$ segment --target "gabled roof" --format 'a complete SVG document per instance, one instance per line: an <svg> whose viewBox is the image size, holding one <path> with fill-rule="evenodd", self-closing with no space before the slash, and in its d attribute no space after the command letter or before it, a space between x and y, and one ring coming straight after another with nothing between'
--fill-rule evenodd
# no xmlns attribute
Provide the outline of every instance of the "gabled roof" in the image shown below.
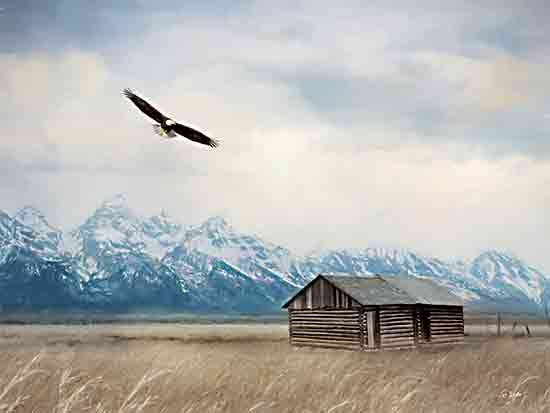
<svg viewBox="0 0 550 413"><path fill-rule="evenodd" d="M463 302L460 298L451 293L446 288L439 285L429 279L409 276L363 276L341 275L328 275L320 274L286 302L282 307L285 308L305 289L317 279L321 277L350 296L362 305L420 304L435 305L445 305L462 306Z"/></svg>

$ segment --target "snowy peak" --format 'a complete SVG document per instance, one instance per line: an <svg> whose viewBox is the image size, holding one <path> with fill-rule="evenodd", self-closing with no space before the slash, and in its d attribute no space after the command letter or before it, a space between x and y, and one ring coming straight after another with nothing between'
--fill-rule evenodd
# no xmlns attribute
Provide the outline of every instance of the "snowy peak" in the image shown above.
<svg viewBox="0 0 550 413"><path fill-rule="evenodd" d="M209 219L199 226L190 228L185 234L182 244L187 250L196 250L209 255L217 257L247 273L253 279L263 282L270 282L275 279L282 280L293 285L302 285L308 281L296 268L296 259L289 250L263 240L259 237L239 232L222 217L216 216Z"/></svg>
<svg viewBox="0 0 550 413"><path fill-rule="evenodd" d="M30 228L44 240L44 242L51 244L51 248L55 250L60 246L63 236L60 230L50 225L42 212L31 206L25 206L15 213L15 219L24 225Z"/></svg>
<svg viewBox="0 0 550 413"><path fill-rule="evenodd" d="M190 228L186 233L184 242L186 246L202 250L221 249L219 248L229 247L238 242L240 236L227 222L224 218L216 216L208 219L204 223L197 227Z"/></svg>
<svg viewBox="0 0 550 413"><path fill-rule="evenodd" d="M14 235L14 225L13 220L8 214L1 210L0 211L0 240L4 240L7 241L11 239Z"/></svg>
<svg viewBox="0 0 550 413"><path fill-rule="evenodd" d="M103 202L100 206L85 223L72 233L77 248L92 245L94 250L97 244L101 244L105 248L116 249L122 251L136 250L147 253L160 260L170 249L175 247L177 243L182 237L183 227L174 221L163 211L158 215L147 218L143 218L135 214L128 206L126 197L119 194Z"/></svg>
<svg viewBox="0 0 550 413"><path fill-rule="evenodd" d="M144 228L147 234L152 237L174 237L183 230L183 226L172 219L163 211L158 215L152 216L148 218L143 221Z"/></svg>
<svg viewBox="0 0 550 413"><path fill-rule="evenodd" d="M204 222L201 227L209 229L211 231L225 231L230 229L230 225L228 223L223 217L219 216L213 216L215 217L211 217Z"/></svg>
<svg viewBox="0 0 550 413"><path fill-rule="evenodd" d="M18 210L14 217L24 224L36 230L40 228L49 229L50 227L44 215L37 209L31 206L26 206Z"/></svg>
<svg viewBox="0 0 550 413"><path fill-rule="evenodd" d="M40 233L16 219L9 216L7 213L0 211L0 251L0 261L7 256L12 249L28 249L38 256L51 260L55 260L59 259L59 250L61 233L51 229L52 233L49 230L44 233Z"/></svg>
<svg viewBox="0 0 550 413"><path fill-rule="evenodd" d="M549 282L548 277L535 269L528 266L518 258L509 253L500 252L495 250L489 250L480 255L471 262L470 273L482 282L487 288L499 291L502 294L512 295L517 292L540 304L546 287Z"/></svg>

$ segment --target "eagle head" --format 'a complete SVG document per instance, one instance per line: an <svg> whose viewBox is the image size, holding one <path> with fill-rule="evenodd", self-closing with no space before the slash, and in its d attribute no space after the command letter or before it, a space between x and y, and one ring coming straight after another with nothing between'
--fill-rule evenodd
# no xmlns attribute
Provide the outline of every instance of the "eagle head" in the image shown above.
<svg viewBox="0 0 550 413"><path fill-rule="evenodd" d="M175 123L172 119L167 119L165 123L166 125L166 126L170 127L176 124Z"/></svg>

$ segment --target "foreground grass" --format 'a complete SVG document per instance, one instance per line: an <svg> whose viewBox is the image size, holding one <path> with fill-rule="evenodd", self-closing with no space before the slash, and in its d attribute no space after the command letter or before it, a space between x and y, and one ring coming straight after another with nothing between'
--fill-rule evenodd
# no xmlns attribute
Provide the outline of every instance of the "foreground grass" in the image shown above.
<svg viewBox="0 0 550 413"><path fill-rule="evenodd" d="M0 331L0 412L260 412L518 412L550 412L550 344L544 339L518 339L506 338L435 351L408 351L369 353L290 348L286 340L286 326L132 326L63 327L59 326L3 326Z"/></svg>

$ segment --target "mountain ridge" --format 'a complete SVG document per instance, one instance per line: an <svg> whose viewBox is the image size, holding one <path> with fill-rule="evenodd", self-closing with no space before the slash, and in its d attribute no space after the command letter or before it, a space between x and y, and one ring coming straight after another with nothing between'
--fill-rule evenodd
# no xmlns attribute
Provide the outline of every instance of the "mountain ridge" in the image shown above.
<svg viewBox="0 0 550 413"><path fill-rule="evenodd" d="M19 308L67 308L78 307L114 311L123 311L149 307L197 311L222 311L255 312L276 311L288 296L319 273L333 273L425 276L449 288L469 306L480 308L502 307L541 312L550 300L550 278L512 254L490 249L468 261L447 261L423 255L407 249L378 248L326 249L302 256L257 236L240 232L221 216L211 217L198 225L185 226L161 211L158 215L143 217L134 213L123 195L117 195L105 201L77 228L64 232L52 226L37 208L25 205L11 217L0 210L0 284L6 294L0 294L0 305ZM39 286L56 299L37 298Z"/></svg>

